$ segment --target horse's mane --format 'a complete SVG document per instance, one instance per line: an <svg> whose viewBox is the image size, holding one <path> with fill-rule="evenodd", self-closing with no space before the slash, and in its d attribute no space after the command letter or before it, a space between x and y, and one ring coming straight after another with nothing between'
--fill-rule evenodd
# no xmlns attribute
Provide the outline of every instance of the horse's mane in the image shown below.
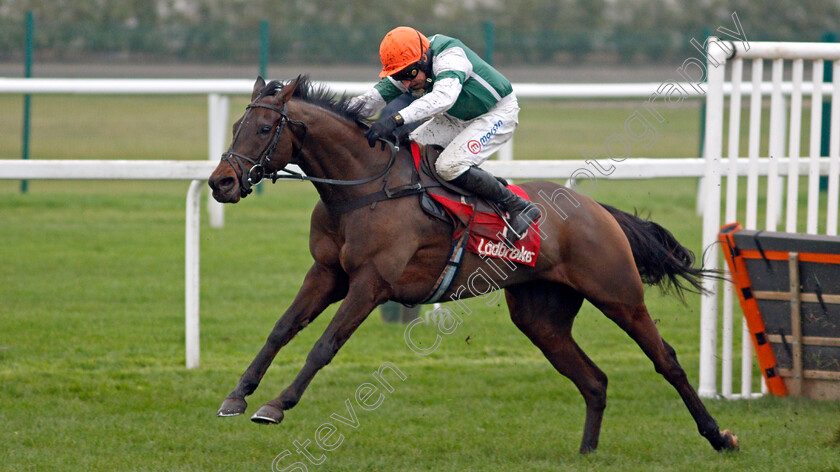
<svg viewBox="0 0 840 472"><path fill-rule="evenodd" d="M367 127L366 119L361 114L362 104L355 106L351 105L351 96L338 96L325 85L315 86L307 75L302 75L297 78L297 84L292 97L333 112L344 118L355 122L360 125ZM261 89L258 100L266 96L275 94L291 81L285 83L277 80L272 80Z"/></svg>

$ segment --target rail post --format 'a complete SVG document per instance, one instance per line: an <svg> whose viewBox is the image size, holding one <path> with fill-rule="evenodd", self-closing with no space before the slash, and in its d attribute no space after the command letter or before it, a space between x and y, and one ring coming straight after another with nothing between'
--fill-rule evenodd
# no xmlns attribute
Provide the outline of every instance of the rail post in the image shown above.
<svg viewBox="0 0 840 472"><path fill-rule="evenodd" d="M208 159L216 162L224 151L225 139L227 135L230 97L214 93L208 95ZM208 195L207 208L211 227L216 228L220 228L224 226L224 208L222 204L214 200L211 195Z"/></svg>
<svg viewBox="0 0 840 472"><path fill-rule="evenodd" d="M185 260L185 346L186 368L191 369L199 367L200 359L199 310L200 290L199 275L200 253L199 245L200 241L200 198L205 181L199 180L192 180L187 194L186 209Z"/></svg>
<svg viewBox="0 0 840 472"><path fill-rule="evenodd" d="M724 68L727 58L721 54L722 48L712 46L718 39L710 36L707 52L707 79L708 89L706 97L707 110L705 126L706 130L704 147L705 151L705 178L703 214L703 247L710 247L716 239L720 223L721 172L720 167L722 156L723 122L716 119L723 115L723 94ZM704 278L703 287L711 297L704 297L701 302L700 379L698 393L701 397L712 397L717 395L716 376L717 332L718 311L717 298L719 280L712 278ZM719 268L719 256L716 250L704 251L703 267L713 271ZM713 362L701 361L705 359ZM713 58L716 53L719 57Z"/></svg>
<svg viewBox="0 0 840 472"><path fill-rule="evenodd" d="M25 51L24 78L31 78L32 74L31 69L33 57L34 18L32 11L27 11L25 18ZM31 94L25 94L23 98L22 148L22 159L29 159L30 124ZM21 180L21 193L27 193L28 189L28 180Z"/></svg>

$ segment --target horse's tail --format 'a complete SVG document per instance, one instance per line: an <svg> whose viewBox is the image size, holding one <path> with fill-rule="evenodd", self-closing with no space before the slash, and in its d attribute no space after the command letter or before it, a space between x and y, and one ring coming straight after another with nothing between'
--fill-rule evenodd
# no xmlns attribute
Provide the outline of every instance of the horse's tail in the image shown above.
<svg viewBox="0 0 840 472"><path fill-rule="evenodd" d="M616 220L624 232L630 244L637 268L645 284L659 286L666 292L672 289L682 298L684 290L703 294L702 279L709 276L718 277L716 272L694 267L695 258L693 252L681 245L669 231L656 223L617 209L605 204L601 204Z"/></svg>

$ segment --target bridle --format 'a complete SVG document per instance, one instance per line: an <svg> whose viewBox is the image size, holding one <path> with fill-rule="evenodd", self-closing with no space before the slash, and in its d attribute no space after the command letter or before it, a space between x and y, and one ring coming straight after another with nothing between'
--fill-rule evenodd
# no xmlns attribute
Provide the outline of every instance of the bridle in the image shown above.
<svg viewBox="0 0 840 472"><path fill-rule="evenodd" d="M238 128L228 150L222 154L222 159L230 164L236 174L242 196L252 193L252 187L260 183L265 176L265 167L270 160L279 142L280 136L287 122L302 127L304 131L300 146L293 160L301 154L307 131L307 127L305 123L290 119L286 114L286 107L284 103L283 109L267 104L254 101L246 107L247 111L241 122L246 122L250 113L256 108L262 108L270 110L278 114L279 118L272 127L274 131L269 142L260 154L259 158L255 159L233 151L241 132L242 126ZM251 165L246 178L245 177L245 166L243 161Z"/></svg>
<svg viewBox="0 0 840 472"><path fill-rule="evenodd" d="M254 101L246 107L247 111L241 122L245 122L254 108L264 108L279 114L279 118L273 126L274 131L269 142L260 154L259 158L255 159L233 151L235 145L239 137L242 127L238 129L228 150L222 154L222 159L230 164L237 177L242 197L252 193L252 187L258 185L267 175L274 183L278 180L305 180L333 185L348 186L360 185L385 177L390 171L395 162L399 147L393 143L386 141L391 148L391 157L385 169L376 175L367 178L355 180L346 180L312 177L290 170L283 168L266 175L266 167L277 147L281 133L287 123L302 127L303 133L299 147L290 162L295 162L301 155L307 134L307 125L300 121L293 120L287 116L285 103L282 109L265 103ZM246 180L244 162L251 164ZM282 171L286 174L278 174Z"/></svg>

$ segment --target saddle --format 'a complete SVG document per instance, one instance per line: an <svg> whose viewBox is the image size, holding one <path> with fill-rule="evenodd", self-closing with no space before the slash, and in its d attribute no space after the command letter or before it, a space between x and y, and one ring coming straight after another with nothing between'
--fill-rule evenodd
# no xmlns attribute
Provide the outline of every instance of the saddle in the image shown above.
<svg viewBox="0 0 840 472"><path fill-rule="evenodd" d="M421 208L429 215L454 225L453 240L458 241L466 232L466 250L483 256L506 259L531 266L535 265L541 241L537 222L523 239L518 241L511 247L502 242L509 230L504 211L496 203L486 201L444 180L436 171L435 163L444 148L437 146L422 146L411 142L411 151L419 176L420 184L426 191L421 194ZM528 195L518 186L510 185L503 179L497 178L513 192L527 199Z"/></svg>
<svg viewBox="0 0 840 472"><path fill-rule="evenodd" d="M428 190L421 195L421 208L428 214L443 221L452 222L452 216L447 212L445 204L440 203L441 200L456 201L469 205L475 205L477 211L492 212L503 218L505 212L497 205L479 198L474 194L442 178L437 171L435 163L444 149L443 147L436 145L423 146L416 143L410 143L411 148L421 185ZM505 179L496 177L505 186L509 185Z"/></svg>

